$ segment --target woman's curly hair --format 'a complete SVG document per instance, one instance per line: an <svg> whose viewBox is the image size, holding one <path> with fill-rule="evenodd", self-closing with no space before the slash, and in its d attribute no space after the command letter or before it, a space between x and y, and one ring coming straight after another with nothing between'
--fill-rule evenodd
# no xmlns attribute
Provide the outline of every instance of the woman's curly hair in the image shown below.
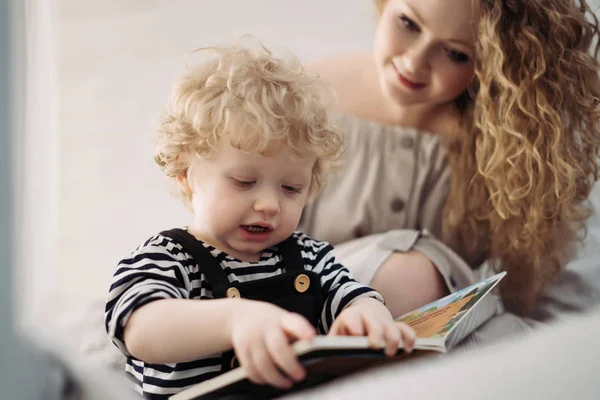
<svg viewBox="0 0 600 400"><path fill-rule="evenodd" d="M211 51L215 56L189 68L177 81L170 101L159 123L157 135L155 160L169 178L175 178L185 174L192 156L208 157L217 149L221 140L228 140L235 148L263 155L271 154L283 145L290 146L299 156L316 156L308 195L313 198L325 183L327 174L337 167L342 152L343 138L340 131L329 118L327 103L330 91L321 81L306 74L299 60L295 56L277 57L259 43L248 44L241 43L236 45L198 49L202 51ZM190 195L182 193L186 205L190 206Z"/></svg>
<svg viewBox="0 0 600 400"><path fill-rule="evenodd" d="M598 19L584 0L475 0L480 18L475 61L475 78L470 91L471 102L464 114L464 135L448 147L452 173L450 193L445 208L445 238L464 258L474 264L483 247L495 267L509 272L501 289L503 300L508 309L521 314L529 312L544 286L554 279L564 265L569 252L577 241L589 212L584 203L598 177L598 161L600 141L600 89L598 53Z"/></svg>

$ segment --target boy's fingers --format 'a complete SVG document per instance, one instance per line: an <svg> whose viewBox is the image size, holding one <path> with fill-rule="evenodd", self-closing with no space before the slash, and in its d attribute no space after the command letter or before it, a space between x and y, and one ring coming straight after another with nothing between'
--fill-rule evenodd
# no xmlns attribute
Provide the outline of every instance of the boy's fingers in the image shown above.
<svg viewBox="0 0 600 400"><path fill-rule="evenodd" d="M363 315L362 320L368 336L369 341L369 345L373 348L378 349L382 348L384 340L382 328L378 322L374 320Z"/></svg>
<svg viewBox="0 0 600 400"><path fill-rule="evenodd" d="M416 338L416 334L413 328L404 323L396 323L396 325L399 329L401 336L403 344L404 350L409 353L413 350Z"/></svg>
<svg viewBox="0 0 600 400"><path fill-rule="evenodd" d="M291 380L287 378L278 370L270 356L264 343L262 345L252 351L251 355L253 362L257 369L263 381L270 385L278 388L287 389L292 386Z"/></svg>
<svg viewBox="0 0 600 400"><path fill-rule="evenodd" d="M236 354L239 360L240 364L244 369L250 381L256 384L264 384L266 383L263 378L255 364L249 349L245 352L237 351Z"/></svg>
<svg viewBox="0 0 600 400"><path fill-rule="evenodd" d="M362 320L360 316L354 313L348 313L346 321L346 329L350 335L355 336L361 336L365 335L365 328Z"/></svg>
<svg viewBox="0 0 600 400"><path fill-rule="evenodd" d="M298 314L294 313L286 313L281 320L281 327L284 332L291 341L300 340L308 340L312 339L316 335L316 331L314 327L302 316Z"/></svg>
<svg viewBox="0 0 600 400"><path fill-rule="evenodd" d="M342 330L343 326L341 323L341 321L339 318L335 320L334 321L329 330L328 335L331 336L340 335Z"/></svg>
<svg viewBox="0 0 600 400"><path fill-rule="evenodd" d="M360 316L353 313L345 313L336 319L330 330L330 335L349 336L361 336L365 335L365 330Z"/></svg>
<svg viewBox="0 0 600 400"><path fill-rule="evenodd" d="M390 323L385 326L385 337L386 345L385 354L388 356L392 356L396 354L400 342L401 332L398 328L394 323Z"/></svg>
<svg viewBox="0 0 600 400"><path fill-rule="evenodd" d="M305 371L299 362L293 350L284 333L278 330L272 330L267 334L266 341L267 349L272 359L281 370L295 381L302 381L305 377Z"/></svg>

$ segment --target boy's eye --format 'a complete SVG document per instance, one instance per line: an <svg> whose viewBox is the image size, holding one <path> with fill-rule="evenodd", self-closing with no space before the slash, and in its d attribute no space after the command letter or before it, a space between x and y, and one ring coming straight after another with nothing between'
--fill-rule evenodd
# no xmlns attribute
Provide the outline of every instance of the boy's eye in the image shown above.
<svg viewBox="0 0 600 400"><path fill-rule="evenodd" d="M466 54L459 51L453 50L447 50L448 57L449 57L451 61L458 63L465 63L469 61L470 57Z"/></svg>
<svg viewBox="0 0 600 400"><path fill-rule="evenodd" d="M241 187L249 187L253 185L257 181L247 180L241 180L233 178L232 178L235 185Z"/></svg>
<svg viewBox="0 0 600 400"><path fill-rule="evenodd" d="M288 185L284 185L282 186L285 191L291 193L300 193L302 188L292 186Z"/></svg>
<svg viewBox="0 0 600 400"><path fill-rule="evenodd" d="M403 15L399 17L399 19L401 23L407 30L412 31L418 32L419 31L419 27L409 18L405 15Z"/></svg>

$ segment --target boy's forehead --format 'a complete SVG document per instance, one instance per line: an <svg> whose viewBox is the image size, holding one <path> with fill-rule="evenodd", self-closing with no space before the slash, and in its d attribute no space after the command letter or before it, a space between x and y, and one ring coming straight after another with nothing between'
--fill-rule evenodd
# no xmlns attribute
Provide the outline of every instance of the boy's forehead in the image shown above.
<svg viewBox="0 0 600 400"><path fill-rule="evenodd" d="M241 149L232 144L229 140L223 140L220 145L216 155L220 159L229 164L263 165L279 164L282 168L296 166L303 166L306 164L312 165L316 160L316 156L311 154L303 153L297 151L285 143L278 143L277 145L269 146L261 155L256 149Z"/></svg>
<svg viewBox="0 0 600 400"><path fill-rule="evenodd" d="M286 140L276 141L272 141L266 145L247 143L243 146L239 144L234 140L227 138L223 138L219 144L216 153L220 153L224 155L234 155L241 158L248 159L253 159L276 158L282 157L299 161L313 158L313 154L308 151L297 150L288 144Z"/></svg>

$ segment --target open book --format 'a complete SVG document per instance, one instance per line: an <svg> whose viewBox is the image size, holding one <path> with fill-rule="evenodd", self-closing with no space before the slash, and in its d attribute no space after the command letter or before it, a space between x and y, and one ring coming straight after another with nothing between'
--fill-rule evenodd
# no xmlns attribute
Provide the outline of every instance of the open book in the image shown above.
<svg viewBox="0 0 600 400"><path fill-rule="evenodd" d="M334 336L318 336L310 341L299 341L294 344L294 350L307 372L307 378L302 382L296 384L291 390L298 390L362 369L428 353L436 352L441 353L449 351L496 312L496 301L486 296L492 289L507 273L502 272L406 314L396 319L409 325L415 330L417 337L415 342L414 351L411 355L404 353L401 344L395 357L386 357L381 349L369 348L368 337ZM170 397L170 400L186 400L219 398L223 396L244 393L251 394L256 398L269 398L286 393L272 387L255 385L248 381L244 369L240 367L188 388Z"/></svg>

